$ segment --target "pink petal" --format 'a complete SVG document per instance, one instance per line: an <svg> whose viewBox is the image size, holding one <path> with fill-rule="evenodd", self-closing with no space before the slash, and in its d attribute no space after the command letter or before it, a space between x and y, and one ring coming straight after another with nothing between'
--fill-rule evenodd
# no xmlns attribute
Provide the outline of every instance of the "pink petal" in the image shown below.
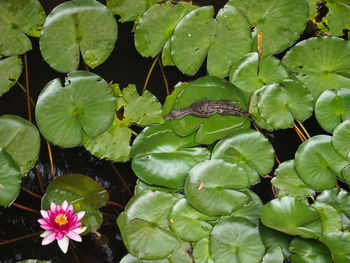
<svg viewBox="0 0 350 263"><path fill-rule="evenodd" d="M61 249L64 252L62 253L66 253L68 249L69 243L69 238L65 236L63 239L59 240L58 239L58 244Z"/></svg>
<svg viewBox="0 0 350 263"><path fill-rule="evenodd" d="M57 240L61 240L64 236L65 235L61 232L57 232L56 234L56 238Z"/></svg>
<svg viewBox="0 0 350 263"><path fill-rule="evenodd" d="M50 210L53 212L55 212L56 208L56 204L52 202L51 201Z"/></svg>
<svg viewBox="0 0 350 263"><path fill-rule="evenodd" d="M84 217L85 213L85 211L81 211L75 214L76 217L77 215L77 221L79 221Z"/></svg>
<svg viewBox="0 0 350 263"><path fill-rule="evenodd" d="M58 230L54 227L50 225L44 224L45 225L41 225L39 226L45 230L51 231L55 231L54 232Z"/></svg>
<svg viewBox="0 0 350 263"><path fill-rule="evenodd" d="M68 234L66 234L67 237L75 241L80 242L82 241L82 239L80 235L73 231L69 231L71 232L68 232Z"/></svg>
<svg viewBox="0 0 350 263"><path fill-rule="evenodd" d="M68 217L71 217L73 214L73 208L74 210L73 205L69 205L66 211Z"/></svg>
<svg viewBox="0 0 350 263"><path fill-rule="evenodd" d="M84 227L80 228L77 228L73 230L75 233L79 234L83 233L86 229L88 227Z"/></svg>
<svg viewBox="0 0 350 263"><path fill-rule="evenodd" d="M40 210L40 212L43 217L44 218L48 218L49 220L49 217L48 212L44 210Z"/></svg>
<svg viewBox="0 0 350 263"><path fill-rule="evenodd" d="M39 236L43 238L45 237L51 233L53 232L50 231L45 231Z"/></svg>
<svg viewBox="0 0 350 263"><path fill-rule="evenodd" d="M47 224L47 221L43 219L38 219L37 221L41 224Z"/></svg>
<svg viewBox="0 0 350 263"><path fill-rule="evenodd" d="M62 209L63 208L59 205L56 205L56 211L57 213L61 213Z"/></svg>
<svg viewBox="0 0 350 263"><path fill-rule="evenodd" d="M81 225L81 222L77 222L75 223L70 225L68 229L68 231L70 231L75 229L81 227L82 223Z"/></svg>
<svg viewBox="0 0 350 263"><path fill-rule="evenodd" d="M62 208L65 212L68 207L68 202L65 200L62 205Z"/></svg>
<svg viewBox="0 0 350 263"><path fill-rule="evenodd" d="M42 241L42 245L46 245L52 243L55 239L55 237L56 233L54 232L52 232L46 236Z"/></svg>

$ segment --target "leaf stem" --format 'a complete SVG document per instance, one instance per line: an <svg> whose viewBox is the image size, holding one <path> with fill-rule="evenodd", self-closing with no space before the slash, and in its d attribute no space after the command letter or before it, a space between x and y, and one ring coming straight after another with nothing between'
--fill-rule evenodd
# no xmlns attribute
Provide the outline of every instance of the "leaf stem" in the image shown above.
<svg viewBox="0 0 350 263"><path fill-rule="evenodd" d="M138 136L138 133L137 133L129 127L127 128L130 130L133 135Z"/></svg>
<svg viewBox="0 0 350 263"><path fill-rule="evenodd" d="M33 192L32 192L23 186L21 186L21 189L27 193L39 199L43 198L39 195Z"/></svg>
<svg viewBox="0 0 350 263"><path fill-rule="evenodd" d="M30 208L27 207L16 203L14 202L13 201L12 205L18 208L31 212L36 213L40 215L40 212L37 210Z"/></svg>
<svg viewBox="0 0 350 263"><path fill-rule="evenodd" d="M159 58L159 55L157 55L157 56L153 62L151 66L145 81L143 89L141 93L141 95L144 93L147 88L147 87L149 80L151 74L154 68L156 63Z"/></svg>
<svg viewBox="0 0 350 263"><path fill-rule="evenodd" d="M86 71L89 72L90 72L90 70L88 66L84 63Z"/></svg>
<svg viewBox="0 0 350 263"><path fill-rule="evenodd" d="M307 140L305 136L295 124L295 122L293 125L295 130L297 134L303 143L304 142Z"/></svg>
<svg viewBox="0 0 350 263"><path fill-rule="evenodd" d="M43 187L43 185L41 179L41 178L38 167L36 166L35 168L36 172L36 176L37 176L40 188L42 193L43 193L44 195L45 191Z"/></svg>
<svg viewBox="0 0 350 263"><path fill-rule="evenodd" d="M9 244L14 242L29 238L35 236L39 235L44 232L42 231L39 232L30 234L16 238L9 240L0 242L0 246L3 245Z"/></svg>
<svg viewBox="0 0 350 263"><path fill-rule="evenodd" d="M166 90L166 93L168 97L170 93L169 90L168 82L166 77L162 63L160 59L158 59L158 63L161 70L161 71L163 78Z"/></svg>
<svg viewBox="0 0 350 263"><path fill-rule="evenodd" d="M125 206L122 205L118 203L111 201L107 201L107 204L112 205L119 208L125 209Z"/></svg>
<svg viewBox="0 0 350 263"><path fill-rule="evenodd" d="M28 67L27 56L25 52L24 57L25 70L26 86L27 103L28 113L28 118L31 123L32 123L31 109L30 105L30 101L29 84L29 80Z"/></svg>
<svg viewBox="0 0 350 263"><path fill-rule="evenodd" d="M25 94L27 94L27 90L26 89L21 83L17 81L16 84L17 82L17 84L22 90ZM30 101L33 107L35 108L35 103L31 96L30 97Z"/></svg>
<svg viewBox="0 0 350 263"><path fill-rule="evenodd" d="M53 181L55 178L55 174L53 162L52 154L50 145L48 141L46 141L49 155L51 169L52 177Z"/></svg>
<svg viewBox="0 0 350 263"><path fill-rule="evenodd" d="M111 162L109 162L109 163L113 170L116 174L126 190L129 194L130 197L134 196L133 195L127 183L120 172L115 165Z"/></svg>
<svg viewBox="0 0 350 263"><path fill-rule="evenodd" d="M297 121L297 122L302 129L306 135L309 140L311 137L301 122Z"/></svg>

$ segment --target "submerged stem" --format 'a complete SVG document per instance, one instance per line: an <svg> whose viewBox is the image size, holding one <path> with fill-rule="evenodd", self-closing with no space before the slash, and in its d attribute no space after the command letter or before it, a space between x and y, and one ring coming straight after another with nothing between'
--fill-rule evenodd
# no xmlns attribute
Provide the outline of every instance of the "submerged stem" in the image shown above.
<svg viewBox="0 0 350 263"><path fill-rule="evenodd" d="M42 231L39 232L30 234L16 238L9 240L0 242L0 246L3 245L9 244L14 242L22 240L28 238L39 235L44 232Z"/></svg>
<svg viewBox="0 0 350 263"><path fill-rule="evenodd" d="M162 63L160 59L158 59L158 63L161 70L161 71L163 78L166 89L166 93L168 97L170 93L169 90L168 82L166 77Z"/></svg>
<svg viewBox="0 0 350 263"><path fill-rule="evenodd" d="M24 56L25 66L25 70L26 86L27 103L28 113L28 118L31 123L32 123L31 109L30 105L30 101L29 84L29 80L28 67L27 56L25 52Z"/></svg>
<svg viewBox="0 0 350 263"><path fill-rule="evenodd" d="M119 208L125 209L125 206L122 205L116 202L111 201L107 201L107 204L115 206Z"/></svg>
<svg viewBox="0 0 350 263"><path fill-rule="evenodd" d="M33 192L32 192L23 186L21 186L21 189L31 195L39 199L43 198L39 195Z"/></svg>
<svg viewBox="0 0 350 263"><path fill-rule="evenodd" d="M307 140L305 136L295 124L293 124L295 130L297 134L303 143L304 142Z"/></svg>
<svg viewBox="0 0 350 263"><path fill-rule="evenodd" d="M36 172L36 176L37 176L40 188L42 193L43 193L44 195L45 191L43 187L43 185L41 179L41 178L38 167L36 166L35 168Z"/></svg>
<svg viewBox="0 0 350 263"><path fill-rule="evenodd" d="M22 90L25 94L27 94L27 90L26 89L21 83L17 81L16 84L17 82L17 84ZM35 108L35 103L31 96L30 97L30 101L33 107Z"/></svg>
<svg viewBox="0 0 350 263"><path fill-rule="evenodd" d="M21 209L31 212L39 214L41 213L37 210L30 208L27 207L16 203L14 203L16 202L12 203L12 205Z"/></svg>
<svg viewBox="0 0 350 263"><path fill-rule="evenodd" d="M309 140L311 138L309 134L301 122L297 121L297 122L300 126L306 135Z"/></svg>
<svg viewBox="0 0 350 263"><path fill-rule="evenodd" d="M126 190L128 192L130 197L134 196L133 195L127 183L120 172L117 168L113 163L109 162L109 163L113 170L116 174Z"/></svg>
<svg viewBox="0 0 350 263"><path fill-rule="evenodd" d="M50 145L48 141L46 141L49 155L51 169L52 177L53 181L55 178L55 174L53 162L52 154Z"/></svg>
<svg viewBox="0 0 350 263"><path fill-rule="evenodd" d="M149 80L151 74L158 59L159 59L159 55L157 55L157 56L152 64L147 76L144 84L143 91L142 89L141 96L144 93L147 88L147 87Z"/></svg>

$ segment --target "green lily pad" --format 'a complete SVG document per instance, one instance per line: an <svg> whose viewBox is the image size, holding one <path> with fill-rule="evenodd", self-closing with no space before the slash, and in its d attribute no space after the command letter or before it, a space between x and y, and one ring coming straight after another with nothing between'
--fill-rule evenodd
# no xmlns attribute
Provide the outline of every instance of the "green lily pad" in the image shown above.
<svg viewBox="0 0 350 263"><path fill-rule="evenodd" d="M297 81L287 79L278 84L277 83L264 86L259 94L258 108L263 118L272 126L276 129L283 129L293 127L294 120L303 121L312 115L314 102L312 96L308 90L304 85Z"/></svg>
<svg viewBox="0 0 350 263"><path fill-rule="evenodd" d="M340 188L336 189L326 190L321 193L321 194L317 196L317 202L322 202L330 205L334 207L337 211L338 212L344 213L346 215L350 217L350 194L346 191Z"/></svg>
<svg viewBox="0 0 350 263"><path fill-rule="evenodd" d="M350 61L347 59L342 59L350 56L350 43L349 41L334 37L319 37L315 38L310 38L300 42L289 50L282 61L289 70L294 73L299 80L301 80L310 91L316 100L322 92L330 88L337 90L350 85L350 78L341 74L342 70L350 68Z"/></svg>
<svg viewBox="0 0 350 263"><path fill-rule="evenodd" d="M119 15L120 15L120 17L119 21L121 22L134 21L140 16L151 6L158 2L162 2L164 0L107 0L107 6L114 14Z"/></svg>
<svg viewBox="0 0 350 263"><path fill-rule="evenodd" d="M344 158L350 160L350 120L346 120L340 124L335 128L333 132L332 143L336 151Z"/></svg>
<svg viewBox="0 0 350 263"><path fill-rule="evenodd" d="M166 188L164 187L147 184L141 180L139 179L137 179L134 191L135 196L137 194L143 193L143 192L151 190L152 191L162 191L168 193L175 193L179 191L175 189Z"/></svg>
<svg viewBox="0 0 350 263"><path fill-rule="evenodd" d="M242 168L235 164L231 164L222 160L210 160L201 163L192 168L187 177L184 190L187 199L192 206L203 213L213 216L228 215L242 207L248 199L247 195L239 191L235 190L249 186L247 176Z"/></svg>
<svg viewBox="0 0 350 263"><path fill-rule="evenodd" d="M170 48L171 38L169 38L164 45L162 52L162 53L161 57L163 66L174 66L175 64L171 56L171 50Z"/></svg>
<svg viewBox="0 0 350 263"><path fill-rule="evenodd" d="M296 170L294 160L290 160L280 164L278 168L276 169L275 173L277 176L272 179L271 182L273 186L279 188L279 196L284 196L288 195L289 196L294 197L300 200L308 196L313 194L314 190L304 183Z"/></svg>
<svg viewBox="0 0 350 263"><path fill-rule="evenodd" d="M304 31L308 20L309 9L306 1L302 0L293 1L285 0L274 1L266 0L254 0L250 1L240 0L231 0L227 3L234 6L242 12L249 22L251 27L255 27L255 32L263 32L262 45L262 54L265 56L274 54L285 49L292 44L299 38L301 33Z"/></svg>
<svg viewBox="0 0 350 263"><path fill-rule="evenodd" d="M145 262L137 258L130 254L127 254L127 255L123 257L121 261L118 263L142 263Z"/></svg>
<svg viewBox="0 0 350 263"><path fill-rule="evenodd" d="M337 177L342 178L341 171L348 163L348 161L340 156L335 150L331 142L332 137L327 135L317 135L300 145L295 155L295 163L296 169L301 179L308 185L314 189L319 190L325 190L334 187L337 183Z"/></svg>
<svg viewBox="0 0 350 263"><path fill-rule="evenodd" d="M39 1L35 0L18 0L4 1L4 0L0 2L0 35L2 36L0 40L0 56L10 56L22 54L32 49L32 45L30 40L26 35L34 37L39 37L41 27L44 22L46 17L45 12Z"/></svg>
<svg viewBox="0 0 350 263"><path fill-rule="evenodd" d="M120 121L116 116L111 128L105 133L95 139L91 139L85 135L83 138L83 144L85 148L95 156L99 158L103 158L114 161L119 162L124 162L130 160L130 152L131 148L130 143L132 133L128 127L129 123L124 120Z"/></svg>
<svg viewBox="0 0 350 263"><path fill-rule="evenodd" d="M271 130L271 131L275 129L269 124L267 122L264 118L262 118L261 114L258 107L259 96L262 89L263 88L261 88L257 90L250 96L249 109L249 113L252 117L255 122L255 124L262 128L262 129Z"/></svg>
<svg viewBox="0 0 350 263"><path fill-rule="evenodd" d="M78 145L83 142L83 133L93 139L107 131L111 126L114 120L116 107L114 94L107 82L97 75L83 71L76 71L68 74L66 78L65 87L63 87L59 78L49 82L41 92L37 101L35 114L38 127L41 133L45 138L53 143L63 147L70 147Z"/></svg>
<svg viewBox="0 0 350 263"><path fill-rule="evenodd" d="M190 115L183 117L185 118L171 120L172 127L176 133L182 136L186 136L194 132L198 129L196 136L196 142L202 144L211 144L217 140L224 137L233 131L244 127L249 123L249 119L245 117L227 116L223 116L218 114L214 114L205 118L201 118ZM204 76L190 83L184 83L185 87L179 94L175 102L172 107L172 110L183 108L185 108L198 101L204 99L217 101L226 99L241 102L237 105L244 110L247 110L247 106L241 92L230 83L217 77L211 76Z"/></svg>
<svg viewBox="0 0 350 263"><path fill-rule="evenodd" d="M333 132L333 131L341 122L345 120L350 119L350 90L343 88L336 91L334 90L327 90L321 94L316 102L315 109L315 115L319 124L323 127L322 128L329 132Z"/></svg>
<svg viewBox="0 0 350 263"><path fill-rule="evenodd" d="M41 53L45 61L54 69L60 72L68 72L76 70L79 66L80 52L85 62L90 68L95 68L104 62L108 57L114 48L118 33L118 28L117 23L111 11L104 5L94 0L74 0L65 2L54 8L48 16L43 27L40 39L40 47Z"/></svg>
<svg viewBox="0 0 350 263"><path fill-rule="evenodd" d="M153 5L143 14L138 23L135 32L134 40L136 49L142 56L147 57L153 57L160 52L167 41L172 35L174 29L179 22L186 14L195 9L195 7L191 3L183 2L179 2L176 6L169 1L163 4Z"/></svg>
<svg viewBox="0 0 350 263"><path fill-rule="evenodd" d="M227 75L233 63L243 55L250 51L252 42L250 31L250 27L244 16L236 8L227 5L219 11L215 19L213 19L214 11L213 7L209 6L205 6L197 9L189 13L179 22L174 31L171 41L171 53L174 63L182 72L192 75L196 73L201 66L206 56L208 55L207 68L209 74L222 77Z"/></svg>
<svg viewBox="0 0 350 263"><path fill-rule="evenodd" d="M171 209L179 199L176 195L159 192L148 191L133 197L129 202L124 211L118 217L117 222L123 238L124 243L130 253L141 259L158 259L166 257L173 252L180 242L173 232L170 231L168 217Z"/></svg>
<svg viewBox="0 0 350 263"><path fill-rule="evenodd" d="M327 234L320 237L320 241L324 243L329 249L331 251L334 262L339 263L345 263L349 262L350 258L350 233L348 232L333 232Z"/></svg>
<svg viewBox="0 0 350 263"><path fill-rule="evenodd" d="M269 248L265 254L263 258L262 263L283 263L284 259L284 256L281 247L280 248L277 244L276 246Z"/></svg>
<svg viewBox="0 0 350 263"><path fill-rule="evenodd" d="M151 126L143 130L134 141L131 151L132 163L132 168L135 173L140 179L149 184L164 186L165 187L178 189L183 187L188 171L195 165L210 158L210 153L207 149L199 147L188 148L197 144L194 141L194 135L186 137L181 137L175 134L171 128L169 121L164 124Z"/></svg>
<svg viewBox="0 0 350 263"><path fill-rule="evenodd" d="M242 168L248 176L250 184L254 184L260 180L259 174L264 175L268 173L273 168L274 162L274 151L270 142L260 133L254 130L248 129L242 129L232 132L231 135L223 139L217 143L212 152L212 159L220 159L230 163L237 164Z"/></svg>
<svg viewBox="0 0 350 263"><path fill-rule="evenodd" d="M31 170L35 163L38 157L40 149L40 136L38 131L36 127L28 121L18 116L12 115L2 115L0 118L0 148L6 152L11 158L14 163L23 175Z"/></svg>
<svg viewBox="0 0 350 263"><path fill-rule="evenodd" d="M323 234L325 234L331 232L341 231L342 229L342 222L340 214L334 207L325 203L320 202L316 202L311 206L316 209L316 211L320 213L323 226Z"/></svg>
<svg viewBox="0 0 350 263"><path fill-rule="evenodd" d="M293 253L290 257L292 262L305 263L315 263L313 262L322 263L327 263L332 262L331 254L328 248L323 244L318 241L310 239L306 240L298 237L295 237L292 241L290 245L289 250Z"/></svg>
<svg viewBox="0 0 350 263"><path fill-rule="evenodd" d="M248 101L253 92L261 88L265 85L282 82L283 80L288 78L288 74L286 69L282 64L280 60L272 56L261 57L260 65L259 70L259 75L257 74L258 70L258 52L247 54L238 61L236 63L231 69L230 74L230 82L231 82L240 89L247 101Z"/></svg>
<svg viewBox="0 0 350 263"><path fill-rule="evenodd" d="M209 238L204 238L196 243L193 250L193 258L196 263L214 263L210 256L209 249Z"/></svg>
<svg viewBox="0 0 350 263"><path fill-rule="evenodd" d="M298 235L304 238L308 238L312 237L310 231L313 232L319 236L322 232L322 224L319 220L319 227L315 229L313 224L311 229L307 224L320 218L320 214L313 208L291 197L283 197L281 198L275 199L265 204L261 211L261 220L263 224L271 228L282 232L291 235Z"/></svg>
<svg viewBox="0 0 350 263"><path fill-rule="evenodd" d="M170 226L173 232L183 240L191 242L197 242L203 238L208 237L213 227L212 225L206 221L213 221L217 219L216 217L212 217L202 213L193 208L188 202L185 198L178 201L174 206L171 211L169 216L169 220Z"/></svg>
<svg viewBox="0 0 350 263"><path fill-rule="evenodd" d="M97 208L99 208L105 205L109 198L108 191L89 177L79 174L66 174L58 177L50 183L46 190L46 192L42 199L42 209L49 210L51 202L58 204L62 204L64 200L73 205L74 209L74 213L81 211L85 211L85 215L81 221L83 226L87 227L84 233L85 234L95 231L102 225L103 217Z"/></svg>
<svg viewBox="0 0 350 263"><path fill-rule="evenodd" d="M163 105L163 116L165 116L170 113L175 102L178 96L182 91L183 89L189 85L190 85L190 83L186 83L180 82L175 85L173 90L170 95L167 96Z"/></svg>
<svg viewBox="0 0 350 263"><path fill-rule="evenodd" d="M19 58L21 57L13 56L0 60L0 96L7 92L10 88L14 86L21 74L22 70L22 60Z"/></svg>
<svg viewBox="0 0 350 263"><path fill-rule="evenodd" d="M214 262L218 263L237 262L241 262L260 263L265 252L265 248L260 238L258 227L247 220L242 218L226 218L219 221L212 230L210 237L209 248L210 254Z"/></svg>

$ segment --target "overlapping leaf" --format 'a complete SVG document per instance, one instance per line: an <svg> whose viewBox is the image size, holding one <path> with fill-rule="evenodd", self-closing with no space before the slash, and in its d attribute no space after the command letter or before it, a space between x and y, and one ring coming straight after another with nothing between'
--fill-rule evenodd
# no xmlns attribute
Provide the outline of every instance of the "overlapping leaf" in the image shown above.
<svg viewBox="0 0 350 263"><path fill-rule="evenodd" d="M323 244L315 240L307 239L309 240L302 239L298 237L295 237L292 241L290 245L289 249L293 254L289 258L293 261L291 262L309 263L318 262L323 263L327 263L332 262L332 260L330 252L327 247Z"/></svg>
<svg viewBox="0 0 350 263"><path fill-rule="evenodd" d="M0 96L7 92L12 86L14 86L21 74L22 70L22 62L20 58L15 56L13 56L0 60Z"/></svg>
<svg viewBox="0 0 350 263"><path fill-rule="evenodd" d="M333 132L332 143L335 149L342 157L346 159L350 159L350 120L346 120L340 124L335 128Z"/></svg>

